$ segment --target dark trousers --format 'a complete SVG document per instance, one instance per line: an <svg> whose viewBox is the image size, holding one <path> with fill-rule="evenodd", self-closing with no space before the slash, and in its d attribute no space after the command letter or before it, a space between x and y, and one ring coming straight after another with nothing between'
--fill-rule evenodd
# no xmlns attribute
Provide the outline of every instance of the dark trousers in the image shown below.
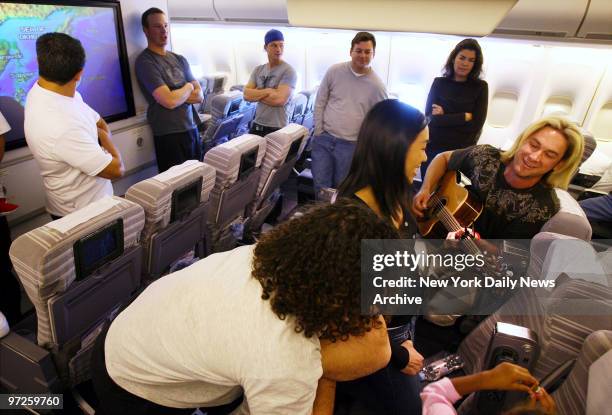
<svg viewBox="0 0 612 415"><path fill-rule="evenodd" d="M418 376L406 375L389 363L388 366L368 376L351 381L337 383L337 393L343 395L360 402L376 415L421 415L422 405L420 397L420 388ZM409 339L414 339L414 318L413 321L397 329L388 329L390 343L400 344Z"/></svg>
<svg viewBox="0 0 612 415"><path fill-rule="evenodd" d="M92 353L91 372L94 389L99 400L99 404L96 410L96 415L112 415L119 414L142 415L172 415L189 414L193 413L195 409L173 408L166 407L154 403L132 394L122 388L113 381L106 369L104 347L106 336L108 331L108 327L97 337ZM240 405L242 398L229 404L204 410L210 415L223 415L228 414Z"/></svg>
<svg viewBox="0 0 612 415"><path fill-rule="evenodd" d="M21 318L21 312L20 308L21 298L21 289L16 277L13 273L12 268L12 263L9 256L9 251L11 243L11 238L10 231L6 217L0 215L0 310L6 317L10 325L16 324Z"/></svg>
<svg viewBox="0 0 612 415"><path fill-rule="evenodd" d="M201 145L198 130L195 128L191 130L183 132L157 136L154 136L154 142L158 168L160 173L175 165L182 164L184 161L193 159L197 160L201 160Z"/></svg>
<svg viewBox="0 0 612 415"><path fill-rule="evenodd" d="M250 129L249 133L261 136L265 136L268 134L279 130L281 128L263 126L254 122L253 122Z"/></svg>

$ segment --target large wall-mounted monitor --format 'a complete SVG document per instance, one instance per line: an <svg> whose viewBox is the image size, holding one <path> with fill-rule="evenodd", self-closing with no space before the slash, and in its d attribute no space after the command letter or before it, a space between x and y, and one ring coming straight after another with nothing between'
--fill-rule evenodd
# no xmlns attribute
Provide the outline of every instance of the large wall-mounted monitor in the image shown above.
<svg viewBox="0 0 612 415"><path fill-rule="evenodd" d="M95 110L108 122L131 117L135 113L120 5L118 1L98 1L45 0L41 1L0 1L0 110L13 129L6 136L8 150L26 145L23 131L24 107L27 93L38 78L38 67L36 59L36 39L41 35L48 32L61 32L66 33L80 40L86 52L86 61L83 78L78 88L85 102Z"/></svg>

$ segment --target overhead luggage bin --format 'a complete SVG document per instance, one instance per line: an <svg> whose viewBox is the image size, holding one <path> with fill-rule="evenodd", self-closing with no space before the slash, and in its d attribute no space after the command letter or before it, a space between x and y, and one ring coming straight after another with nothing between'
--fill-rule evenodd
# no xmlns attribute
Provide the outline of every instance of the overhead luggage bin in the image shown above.
<svg viewBox="0 0 612 415"><path fill-rule="evenodd" d="M288 23L286 0L259 0L255 1L249 0L205 0L201 1L185 0L168 0L168 8L171 18L177 20L202 20L234 22L258 22L277 23L284 24Z"/></svg>
<svg viewBox="0 0 612 415"><path fill-rule="evenodd" d="M187 20L185 19L194 20L214 21L219 20L214 7L214 0L200 0L196 2L191 0L168 0L168 14L172 19Z"/></svg>
<svg viewBox="0 0 612 415"><path fill-rule="evenodd" d="M577 37L591 39L612 40L612 3L608 0L591 0L583 22L577 34Z"/></svg>
<svg viewBox="0 0 612 415"><path fill-rule="evenodd" d="M229 22L253 22L288 23L286 0L259 0L255 1L249 0L216 0L214 5L220 19Z"/></svg>
<svg viewBox="0 0 612 415"><path fill-rule="evenodd" d="M363 0L287 0L287 11L291 26L367 30L375 30L451 34L477 36L486 36L492 32L515 4L518 0L456 0L452 1L440 0L381 0L377 1Z"/></svg>
<svg viewBox="0 0 612 415"><path fill-rule="evenodd" d="M561 38L574 37L580 26L588 5L588 0L519 0L493 32L499 34L543 36Z"/></svg>

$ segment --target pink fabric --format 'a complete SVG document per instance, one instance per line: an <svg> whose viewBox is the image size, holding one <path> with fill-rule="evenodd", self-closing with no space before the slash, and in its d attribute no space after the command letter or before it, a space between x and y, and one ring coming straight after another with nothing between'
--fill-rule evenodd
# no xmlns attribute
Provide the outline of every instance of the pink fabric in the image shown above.
<svg viewBox="0 0 612 415"><path fill-rule="evenodd" d="M456 411L453 405L461 398L449 378L446 377L438 381L427 385L420 394L423 406L422 415L456 415Z"/></svg>

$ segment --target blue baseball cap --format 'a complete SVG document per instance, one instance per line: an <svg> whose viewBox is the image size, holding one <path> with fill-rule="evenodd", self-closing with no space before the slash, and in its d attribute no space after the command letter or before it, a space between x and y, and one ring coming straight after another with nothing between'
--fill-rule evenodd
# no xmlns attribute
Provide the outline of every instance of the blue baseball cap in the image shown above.
<svg viewBox="0 0 612 415"><path fill-rule="evenodd" d="M276 41L284 41L283 33L275 29L270 29L265 35L265 41L264 45L266 46L270 43Z"/></svg>

